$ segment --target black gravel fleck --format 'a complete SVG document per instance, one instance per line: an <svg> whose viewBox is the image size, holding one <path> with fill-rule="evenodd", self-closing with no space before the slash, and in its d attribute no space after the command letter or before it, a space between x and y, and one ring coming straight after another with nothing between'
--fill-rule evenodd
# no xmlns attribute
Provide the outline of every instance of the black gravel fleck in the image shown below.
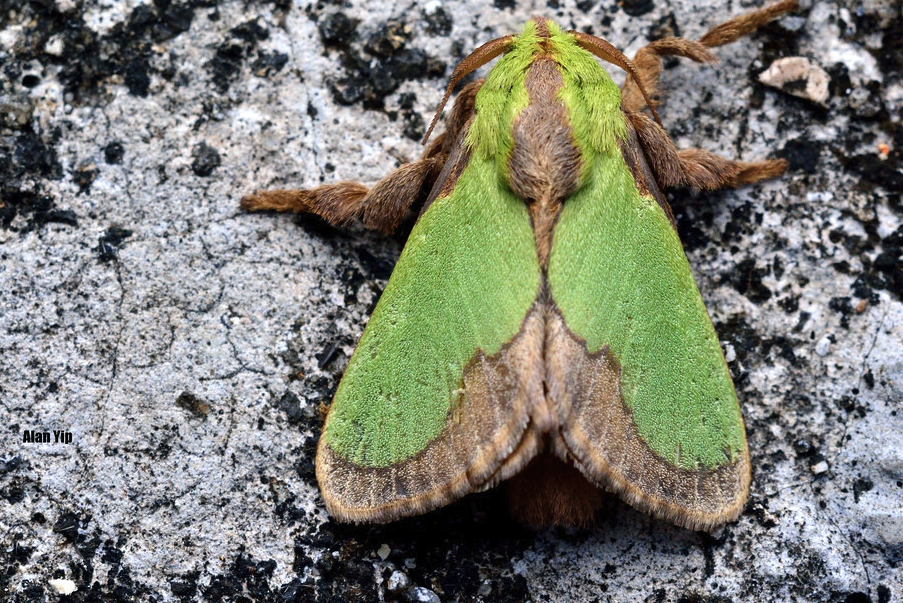
<svg viewBox="0 0 903 603"><path fill-rule="evenodd" d="M210 176L214 170L221 164L221 159L219 153L205 142L202 142L195 147L192 153L193 160L191 164L192 171L197 175L203 177Z"/></svg>

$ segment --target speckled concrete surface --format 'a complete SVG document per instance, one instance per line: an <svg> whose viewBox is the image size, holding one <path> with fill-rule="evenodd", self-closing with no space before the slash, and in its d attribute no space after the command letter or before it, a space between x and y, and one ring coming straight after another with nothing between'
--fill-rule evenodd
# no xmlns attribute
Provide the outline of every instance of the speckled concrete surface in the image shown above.
<svg viewBox="0 0 903 603"><path fill-rule="evenodd" d="M534 13L607 38L631 55L651 37L676 33L691 37L759 2L584 1L427 3L170 0L0 0L0 492L0 599L15 601L769 601L903 601L903 160L903 5L900 1L818 2L743 42L718 50L723 62L713 67L668 63L661 115L676 142L743 158L787 156L793 170L781 180L709 196L681 190L670 195L691 263L727 352L747 421L754 473L751 501L741 519L713 536L679 530L612 501L593 530L533 532L506 520L503 493L486 492L427 516L377 528L332 523L323 512L311 466L321 416L403 242L352 228L339 232L313 220L239 213L236 201L250 190L352 179L370 183L421 151L417 143L456 61L483 41L518 30ZM757 77L778 56L806 56L832 76L831 95L825 107L764 87ZM51 433L51 443L22 442L29 430ZM70 579L78 590L64 597L49 582ZM53 430L71 433L71 443L53 443Z"/></svg>

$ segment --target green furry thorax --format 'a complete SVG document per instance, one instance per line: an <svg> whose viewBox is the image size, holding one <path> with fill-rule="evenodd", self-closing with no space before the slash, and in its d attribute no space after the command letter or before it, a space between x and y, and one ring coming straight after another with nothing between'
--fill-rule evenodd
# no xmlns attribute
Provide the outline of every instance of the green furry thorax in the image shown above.
<svg viewBox="0 0 903 603"><path fill-rule="evenodd" d="M553 52L565 82L558 95L568 109L575 142L584 157L584 180L587 175L587 170L593 167L597 155L620 155L619 142L627 139L627 127L625 118L621 110L621 97L620 90L599 62L596 57L576 44L573 35L562 31L556 26L550 23Z"/></svg>
<svg viewBox="0 0 903 603"><path fill-rule="evenodd" d="M475 154L494 161L502 174L507 174L507 160L513 148L512 123L517 114L530 103L525 84L526 74L535 56L541 51L541 39L536 32L536 23L529 21L522 34L516 38L511 47L490 72L475 99L475 117L466 138L465 143Z"/></svg>
<svg viewBox="0 0 903 603"><path fill-rule="evenodd" d="M558 95L568 109L575 142L584 157L584 180L597 155L620 153L618 143L627 137L626 123L622 112L620 91L593 55L577 45L573 36L548 20L550 37L546 40L538 35L536 23L530 20L505 54L490 72L475 100L476 114L465 142L474 153L493 160L503 178L507 179L507 162L513 148L512 124L517 115L530 103L524 80L530 67L538 55L551 55L557 63L565 82Z"/></svg>

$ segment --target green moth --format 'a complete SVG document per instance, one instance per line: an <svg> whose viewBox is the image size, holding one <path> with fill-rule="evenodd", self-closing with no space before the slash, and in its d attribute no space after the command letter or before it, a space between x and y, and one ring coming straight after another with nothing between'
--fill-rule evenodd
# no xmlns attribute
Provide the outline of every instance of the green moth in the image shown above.
<svg viewBox="0 0 903 603"><path fill-rule="evenodd" d="M442 106L461 77L501 55L487 77L462 88L443 134L430 144L420 160L402 166L371 188L348 181L307 190L264 191L243 198L241 207L314 213L337 225L356 221L388 233L416 214L413 230L335 394L318 447L316 472L328 511L339 520L383 522L428 511L507 480L513 514L531 525L590 523L606 489L637 508L690 529L709 530L738 517L749 495L750 463L740 407L719 342L692 275L662 189L681 185L710 190L776 177L786 170L785 161L739 162L697 149L678 150L661 126L653 105L663 56L678 55L699 62L715 62L710 48L731 42L798 5L790 0L735 18L715 28L698 41L666 37L641 49L632 62L602 38L561 29L548 19L533 18L521 32L481 45L454 70ZM619 90L595 57L624 69L629 77Z"/></svg>

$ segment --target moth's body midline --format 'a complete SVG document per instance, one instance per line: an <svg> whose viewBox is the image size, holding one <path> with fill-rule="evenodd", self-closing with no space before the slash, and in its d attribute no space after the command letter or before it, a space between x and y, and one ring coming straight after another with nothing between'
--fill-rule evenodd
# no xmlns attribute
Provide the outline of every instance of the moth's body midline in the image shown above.
<svg viewBox="0 0 903 603"><path fill-rule="evenodd" d="M525 76L525 85L530 102L513 121L511 128L514 145L507 166L508 185L528 206L534 230L540 264L545 268L551 248L552 231L564 200L578 188L583 163L580 151L575 143L567 108L559 97L563 82L559 65L549 56L540 56L532 62Z"/></svg>

